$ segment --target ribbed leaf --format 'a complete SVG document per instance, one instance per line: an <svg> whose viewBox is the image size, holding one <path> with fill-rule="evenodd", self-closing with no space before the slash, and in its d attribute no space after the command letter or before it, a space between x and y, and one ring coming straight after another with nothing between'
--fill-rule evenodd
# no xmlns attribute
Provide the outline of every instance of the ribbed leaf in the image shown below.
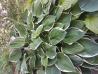
<svg viewBox="0 0 98 74"><path fill-rule="evenodd" d="M55 20L55 16L51 15L48 16L44 19L42 23L44 26L44 30L47 31L48 31L53 28Z"/></svg>
<svg viewBox="0 0 98 74"><path fill-rule="evenodd" d="M75 72L75 70L74 66L71 61L69 57L68 56L63 54L64 53L58 53L57 56L57 60L56 64L55 64L57 68L61 71L66 72Z"/></svg>
<svg viewBox="0 0 98 74"><path fill-rule="evenodd" d="M50 31L49 36L49 42L53 45L55 45L62 41L65 37L66 33L67 32L62 29L58 27L55 27L54 29Z"/></svg>
<svg viewBox="0 0 98 74"><path fill-rule="evenodd" d="M61 71L59 70L54 66L49 66L51 67L47 67L46 70L46 74L61 74Z"/></svg>
<svg viewBox="0 0 98 74"><path fill-rule="evenodd" d="M64 52L64 53L69 54L76 54L84 50L84 48L81 44L77 43L73 43L72 45L67 45L66 43L62 49Z"/></svg>
<svg viewBox="0 0 98 74"><path fill-rule="evenodd" d="M16 49L16 48L20 48L24 46L25 42L25 38L19 37L18 37L10 43L10 47Z"/></svg>
<svg viewBox="0 0 98 74"><path fill-rule="evenodd" d="M22 53L20 49L16 49L17 50L14 50L10 53L9 58L9 59L11 62L15 62L19 61L22 55Z"/></svg>
<svg viewBox="0 0 98 74"><path fill-rule="evenodd" d="M68 28L67 34L64 40L63 39L64 43L71 44L77 41L83 37L85 33L83 30L76 28L70 28L69 30Z"/></svg>
<svg viewBox="0 0 98 74"><path fill-rule="evenodd" d="M36 50L40 45L42 42L43 41L39 38L35 38L37 39L33 39L33 41L30 45L30 47L32 50Z"/></svg>
<svg viewBox="0 0 98 74"><path fill-rule="evenodd" d="M52 46L52 45L46 43L45 46L45 48L46 56L51 59L55 58L56 54L56 46Z"/></svg>
<svg viewBox="0 0 98 74"><path fill-rule="evenodd" d="M86 12L91 12L98 11L98 0L79 0L79 3L81 10L88 11Z"/></svg>
<svg viewBox="0 0 98 74"><path fill-rule="evenodd" d="M93 13L91 14L90 14L86 17L85 22L87 28L93 32L97 34L98 34L98 13Z"/></svg>
<svg viewBox="0 0 98 74"><path fill-rule="evenodd" d="M88 39L83 39L79 41L80 44L84 46L84 51L78 54L82 57L87 57L88 58L93 57L98 55L98 44L93 42L94 41L92 41Z"/></svg>
<svg viewBox="0 0 98 74"><path fill-rule="evenodd" d="M56 26L57 26L65 30L69 28L71 20L71 14L65 14L63 13L57 22Z"/></svg>

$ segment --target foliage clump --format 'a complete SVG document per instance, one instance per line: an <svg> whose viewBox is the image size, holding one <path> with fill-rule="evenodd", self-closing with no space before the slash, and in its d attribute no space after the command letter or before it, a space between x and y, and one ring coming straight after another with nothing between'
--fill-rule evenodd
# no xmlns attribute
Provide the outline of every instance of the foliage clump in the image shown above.
<svg viewBox="0 0 98 74"><path fill-rule="evenodd" d="M97 62L98 54L98 45L97 41L98 27L98 0L49 0L28 0L21 4L21 2L17 0L16 1L14 0L15 4L16 5L12 4L13 8L11 11L11 7L8 12L12 11L11 17L9 14L9 19L13 26L13 31L11 32L11 36L14 37L9 43L9 49L13 49L9 53L7 58L9 65L7 65L9 73L11 74L14 67L14 71L18 74L63 74L61 73L68 74L87 74L87 73L91 74L91 70L93 69L97 69L98 61ZM0 58L0 64L2 64L2 60ZM9 5L11 2L11 0L9 0Z"/></svg>

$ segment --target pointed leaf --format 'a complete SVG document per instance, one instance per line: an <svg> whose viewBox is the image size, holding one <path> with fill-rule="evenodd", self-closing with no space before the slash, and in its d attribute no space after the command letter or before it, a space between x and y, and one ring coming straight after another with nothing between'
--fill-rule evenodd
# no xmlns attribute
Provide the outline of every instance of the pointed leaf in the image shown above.
<svg viewBox="0 0 98 74"><path fill-rule="evenodd" d="M43 20L42 24L44 25L44 30L47 31L48 31L53 28L55 20L55 16L51 15L49 15Z"/></svg>
<svg viewBox="0 0 98 74"><path fill-rule="evenodd" d="M61 6L57 6L59 7L55 7L52 13L52 16L53 14L56 18L56 22L58 20L61 15L63 11L63 7Z"/></svg>
<svg viewBox="0 0 98 74"><path fill-rule="evenodd" d="M64 40L63 39L64 43L71 44L77 41L83 37L85 33L83 30L76 28L70 28L69 30L68 28L67 34Z"/></svg>
<svg viewBox="0 0 98 74"><path fill-rule="evenodd" d="M22 37L26 36L26 31L27 31L25 26L23 25L25 24L16 23L15 26L16 30L19 32L20 36L24 36Z"/></svg>
<svg viewBox="0 0 98 74"><path fill-rule="evenodd" d="M96 43L95 43L89 39L83 39L78 42L82 45L83 45L84 49L84 51L80 53L79 52L79 56L83 57L87 57L88 58L93 57L98 55L98 44Z"/></svg>
<svg viewBox="0 0 98 74"><path fill-rule="evenodd" d="M66 33L67 32L62 29L58 27L56 27L50 31L49 36L49 40L52 45L55 45L62 41L65 37Z"/></svg>
<svg viewBox="0 0 98 74"><path fill-rule="evenodd" d="M56 46L52 46L52 45L46 43L45 46L46 44L45 48L46 56L51 59L55 58L56 54Z"/></svg>
<svg viewBox="0 0 98 74"><path fill-rule="evenodd" d="M20 49L16 49L17 50L14 50L10 53L9 58L9 59L11 62L15 62L19 61L22 55L22 53Z"/></svg>
<svg viewBox="0 0 98 74"><path fill-rule="evenodd" d="M24 46L25 42L25 38L21 37L18 37L10 43L10 47L16 49L16 48L20 48Z"/></svg>
<svg viewBox="0 0 98 74"><path fill-rule="evenodd" d="M40 45L42 42L43 41L39 38L35 38L37 39L33 39L33 41L30 45L30 47L32 50L36 50Z"/></svg>
<svg viewBox="0 0 98 74"><path fill-rule="evenodd" d="M43 25L39 25L41 26L37 26L39 27L36 29L36 32L35 30L32 36L34 36L31 38L36 38L40 35L41 31L42 33Z"/></svg>
<svg viewBox="0 0 98 74"><path fill-rule="evenodd" d="M84 50L84 48L81 44L77 43L73 43L72 45L67 45L66 43L62 49L63 50L65 54L76 54Z"/></svg>
<svg viewBox="0 0 98 74"><path fill-rule="evenodd" d="M69 57L68 56L63 54L64 53L59 52L57 55L57 60L56 64L55 64L57 68L61 71L66 72L75 72L75 70L74 66L71 61Z"/></svg>
<svg viewBox="0 0 98 74"><path fill-rule="evenodd" d="M71 14L67 14L63 13L57 22L57 27L59 27L65 30L69 28L71 20Z"/></svg>
<svg viewBox="0 0 98 74"><path fill-rule="evenodd" d="M61 74L61 71L59 70L54 66L49 66L51 67L47 67L46 70L46 74Z"/></svg>

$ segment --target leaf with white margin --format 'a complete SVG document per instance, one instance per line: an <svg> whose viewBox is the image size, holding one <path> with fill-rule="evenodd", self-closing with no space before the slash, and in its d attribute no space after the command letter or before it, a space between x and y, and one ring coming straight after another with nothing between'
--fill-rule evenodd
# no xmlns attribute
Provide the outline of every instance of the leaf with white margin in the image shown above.
<svg viewBox="0 0 98 74"><path fill-rule="evenodd" d="M72 27L73 28L69 28L67 31L67 33L63 41L65 42L63 43L71 44L75 43L77 41L82 38L85 34L86 33L82 30L78 28Z"/></svg>
<svg viewBox="0 0 98 74"><path fill-rule="evenodd" d="M46 70L46 74L61 74L61 71L59 70L54 66L49 66L51 67L47 67Z"/></svg>
<svg viewBox="0 0 98 74"><path fill-rule="evenodd" d="M56 48L58 47L54 46L51 45L47 43L45 44L45 48L46 56L51 59L52 59L56 57Z"/></svg>
<svg viewBox="0 0 98 74"><path fill-rule="evenodd" d="M66 31L65 31L62 29L58 27L56 27L52 29L49 34L49 40L50 44L55 45L62 41L65 37L66 35Z"/></svg>
<svg viewBox="0 0 98 74"><path fill-rule="evenodd" d="M30 44L31 45L29 45L32 50L36 50L40 45L42 42L43 41L39 38L41 37L34 39L33 40Z"/></svg>
<svg viewBox="0 0 98 74"><path fill-rule="evenodd" d="M84 49L84 51L78 54L78 55L82 57L89 58L94 57L98 55L98 44L94 42L89 39L82 39L78 42L82 45L83 45Z"/></svg>
<svg viewBox="0 0 98 74"><path fill-rule="evenodd" d="M55 65L60 71L65 72L76 72L75 68L73 64L68 56L61 52L60 51L57 55L57 61Z"/></svg>

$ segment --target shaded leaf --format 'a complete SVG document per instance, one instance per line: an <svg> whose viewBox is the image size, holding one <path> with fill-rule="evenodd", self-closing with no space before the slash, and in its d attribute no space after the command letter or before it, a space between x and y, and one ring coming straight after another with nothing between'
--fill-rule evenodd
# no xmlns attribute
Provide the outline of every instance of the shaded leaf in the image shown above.
<svg viewBox="0 0 98 74"><path fill-rule="evenodd" d="M84 59L86 60L86 63L88 63L92 65L98 65L98 56L94 56L96 57L88 58Z"/></svg>

